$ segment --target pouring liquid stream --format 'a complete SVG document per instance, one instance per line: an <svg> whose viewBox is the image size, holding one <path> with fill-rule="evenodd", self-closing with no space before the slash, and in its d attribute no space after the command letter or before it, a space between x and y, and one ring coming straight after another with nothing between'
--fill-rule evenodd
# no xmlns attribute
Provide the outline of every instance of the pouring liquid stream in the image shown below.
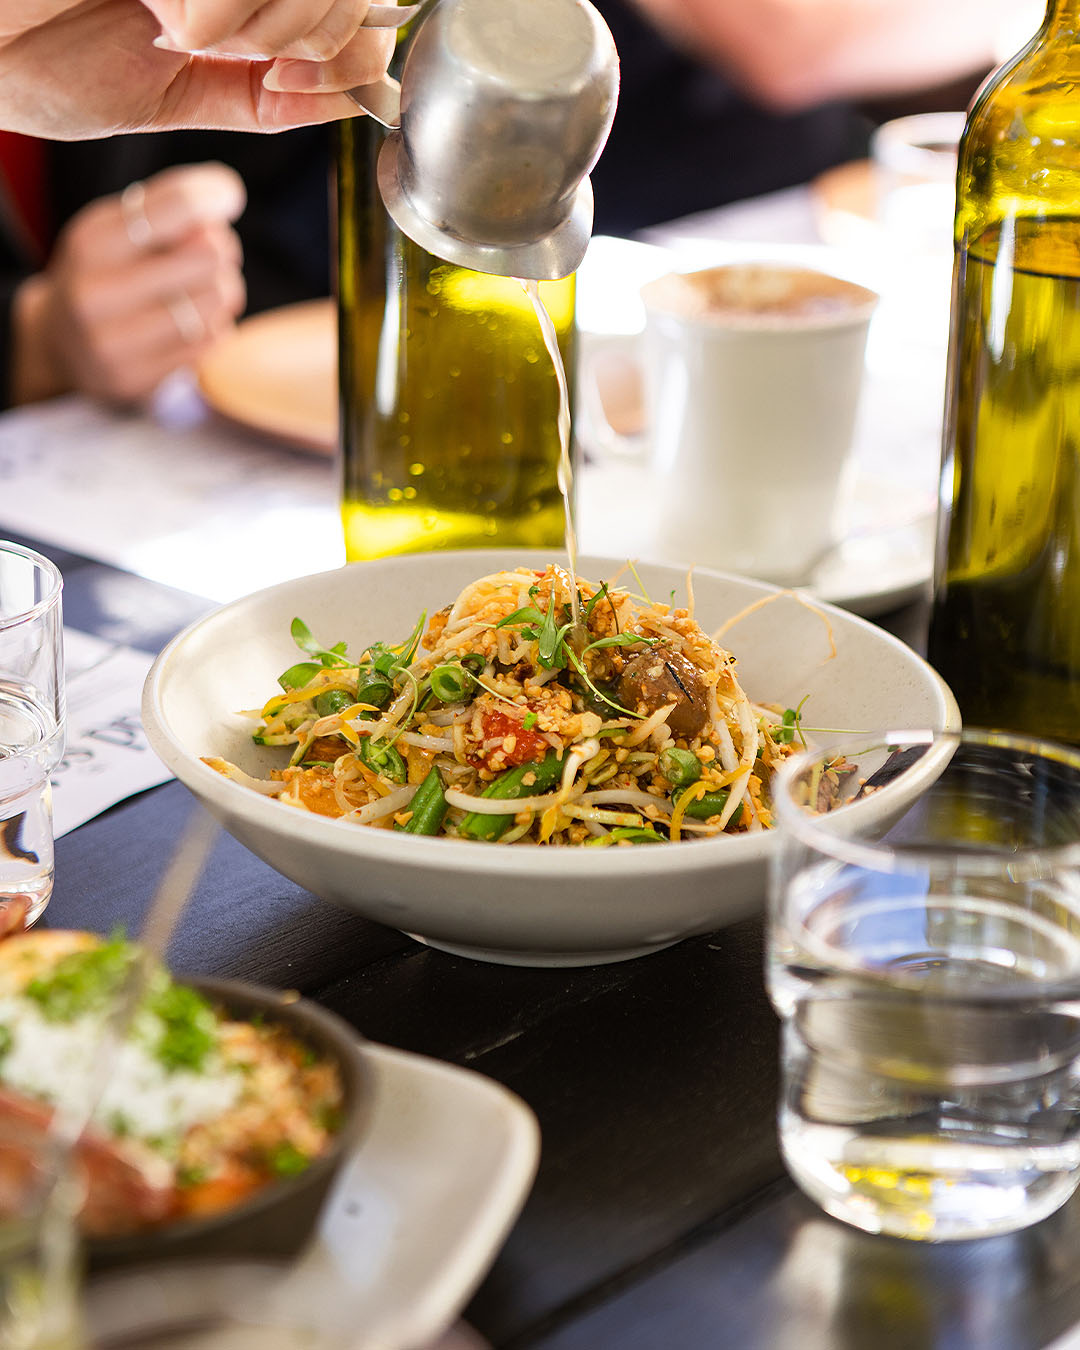
<svg viewBox="0 0 1080 1350"><path fill-rule="evenodd" d="M570 452L571 436L571 419L568 383L554 324L540 296L537 280L521 280L520 283L531 301L547 351L552 362L557 383L559 399L557 422L560 451L557 474L557 482L563 500L565 531L565 545L570 564L572 621L575 626L579 623L579 605L577 583L577 541L573 508L573 471Z"/></svg>

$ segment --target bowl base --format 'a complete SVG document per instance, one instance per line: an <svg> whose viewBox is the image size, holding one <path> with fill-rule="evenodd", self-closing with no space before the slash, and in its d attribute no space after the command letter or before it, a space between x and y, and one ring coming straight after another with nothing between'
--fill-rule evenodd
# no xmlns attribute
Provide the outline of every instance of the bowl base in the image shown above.
<svg viewBox="0 0 1080 1350"><path fill-rule="evenodd" d="M430 939L415 933L406 933L409 937L425 946L453 955L490 963L515 966L544 968L579 967L610 964L633 959L666 949L682 939L677 938L652 944L614 950L576 952L572 951L517 950L468 946Z"/></svg>

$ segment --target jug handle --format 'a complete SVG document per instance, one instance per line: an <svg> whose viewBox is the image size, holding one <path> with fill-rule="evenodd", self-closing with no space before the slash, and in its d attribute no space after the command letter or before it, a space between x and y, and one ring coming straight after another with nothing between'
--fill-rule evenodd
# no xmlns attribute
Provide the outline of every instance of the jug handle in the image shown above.
<svg viewBox="0 0 1080 1350"><path fill-rule="evenodd" d="M400 128L400 84L391 77L384 75L380 80L345 91L352 101L366 113L389 129ZM371 4L360 27L379 28L399 28L411 20L424 7L422 2L406 5L386 4Z"/></svg>
<svg viewBox="0 0 1080 1350"><path fill-rule="evenodd" d="M401 118L400 103L400 85L398 81L385 74L380 80L345 90L347 96L362 110L388 129L396 129L400 127Z"/></svg>

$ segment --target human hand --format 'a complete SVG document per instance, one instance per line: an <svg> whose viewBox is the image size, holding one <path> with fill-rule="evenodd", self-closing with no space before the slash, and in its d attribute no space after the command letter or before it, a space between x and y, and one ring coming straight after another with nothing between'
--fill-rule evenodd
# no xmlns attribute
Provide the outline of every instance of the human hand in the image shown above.
<svg viewBox="0 0 1080 1350"><path fill-rule="evenodd" d="M53 139L70 140L136 130L197 128L269 131L356 116L357 108L339 90L376 80L385 71L394 47L394 30L361 27L370 0L120 0L0 0L0 127Z"/></svg>
<svg viewBox="0 0 1080 1350"><path fill-rule="evenodd" d="M240 242L232 226L246 204L243 182L233 170L219 163L170 168L120 194L94 201L72 218L60 235L47 268L20 287L13 313L15 357L12 372L12 402L26 402L73 389L110 402L131 403L147 399L166 375L196 358L242 311L245 299Z"/></svg>

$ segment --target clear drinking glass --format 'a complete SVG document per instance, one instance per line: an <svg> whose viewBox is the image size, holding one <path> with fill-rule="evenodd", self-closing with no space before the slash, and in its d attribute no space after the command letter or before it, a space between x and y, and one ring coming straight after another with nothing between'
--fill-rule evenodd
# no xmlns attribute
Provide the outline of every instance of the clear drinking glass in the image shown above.
<svg viewBox="0 0 1080 1350"><path fill-rule="evenodd" d="M0 541L0 932L4 927L5 911L26 909L26 923L36 921L47 904L53 885L52 805L49 775L61 760L64 741L64 695L61 597L62 579L58 569L47 558L13 543Z"/></svg>
<svg viewBox="0 0 1080 1350"><path fill-rule="evenodd" d="M849 738L789 760L776 782L776 812L783 839L772 872L768 991L783 1024L779 1133L785 1162L800 1187L830 1213L868 1231L932 1240L967 1238L1015 1230L1050 1214L1074 1192L1080 1172L1080 750L999 733L969 731Z"/></svg>
<svg viewBox="0 0 1080 1350"><path fill-rule="evenodd" d="M66 1174L58 1179L50 1159L48 1167L27 1166L24 1148L9 1151L0 1141L0 1345L6 1350L87 1350L79 1310L79 1264L72 1189L77 1183Z"/></svg>

